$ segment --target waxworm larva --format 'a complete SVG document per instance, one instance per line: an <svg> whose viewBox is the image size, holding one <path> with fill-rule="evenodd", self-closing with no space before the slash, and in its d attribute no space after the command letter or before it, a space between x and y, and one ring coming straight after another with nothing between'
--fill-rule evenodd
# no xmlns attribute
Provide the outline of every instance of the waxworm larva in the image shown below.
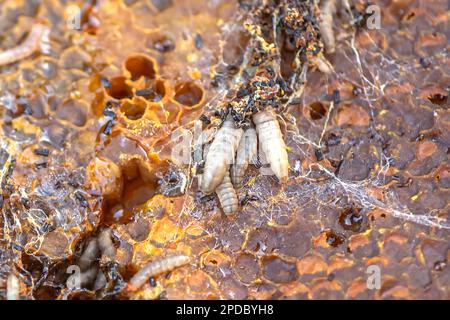
<svg viewBox="0 0 450 320"><path fill-rule="evenodd" d="M97 267L93 267L83 272L79 275L80 284L81 288L84 288L88 286L93 283L96 279L98 273L98 269Z"/></svg>
<svg viewBox="0 0 450 320"><path fill-rule="evenodd" d="M15 47L2 52L0 52L0 66L10 64L26 58L31 55L36 51L40 50L42 40L45 34L47 27L42 24L38 23L33 26L27 37L23 42L23 43Z"/></svg>
<svg viewBox="0 0 450 320"><path fill-rule="evenodd" d="M20 284L19 280L15 275L11 273L8 277L7 280L7 290L6 294L7 296L7 300L19 300L20 296Z"/></svg>
<svg viewBox="0 0 450 320"><path fill-rule="evenodd" d="M98 258L99 251L97 239L94 238L89 241L80 258L78 262L79 267L83 270L85 270L90 267L93 262Z"/></svg>
<svg viewBox="0 0 450 320"><path fill-rule="evenodd" d="M238 209L238 199L236 193L230 179L228 172L223 179L221 183L216 189L216 193L219 199L221 206L223 210L226 215L231 215L235 213Z"/></svg>
<svg viewBox="0 0 450 320"><path fill-rule="evenodd" d="M98 237L98 242L100 250L105 257L111 258L115 257L116 253L116 249L112 240L112 238L111 229L105 229L100 232L100 233Z"/></svg>
<svg viewBox="0 0 450 320"><path fill-rule="evenodd" d="M320 71L321 72L325 74L330 74L333 72L333 68L329 61L322 55L321 56L313 58L312 61L314 64Z"/></svg>
<svg viewBox="0 0 450 320"><path fill-rule="evenodd" d="M184 265L189 263L190 259L188 256L180 254L162 258L148 263L131 278L128 288L132 291L139 289L149 278L167 272L171 271L176 268Z"/></svg>
<svg viewBox="0 0 450 320"><path fill-rule="evenodd" d="M258 147L256 130L253 128L248 128L244 133L240 141L237 151L235 163L231 166L231 178L234 185L239 186L242 182L245 173L247 169L250 162L252 162L257 155Z"/></svg>
<svg viewBox="0 0 450 320"><path fill-rule="evenodd" d="M335 39L333 29L333 15L336 10L336 5L335 0L323 0L323 1L320 7L321 17L319 24L320 29L322 37L327 53L333 53L335 50Z"/></svg>
<svg viewBox="0 0 450 320"><path fill-rule="evenodd" d="M288 177L288 169L289 167L287 151L283 138L279 123L273 110L271 109L267 109L253 115L253 122L255 124L261 150L264 154L269 164L271 169L281 182L285 182Z"/></svg>
<svg viewBox="0 0 450 320"><path fill-rule="evenodd" d="M205 147L203 149L203 154L202 159L206 159L207 155L209 151L209 149L211 145L205 145ZM202 182L203 174L198 174L197 177L198 181L198 185L201 186L202 184ZM204 169L203 170L204 172Z"/></svg>
<svg viewBox="0 0 450 320"><path fill-rule="evenodd" d="M96 277L94 284L94 287L93 287L95 291L98 290L99 290L105 287L107 283L107 280L105 274L104 275L103 271L99 270Z"/></svg>
<svg viewBox="0 0 450 320"><path fill-rule="evenodd" d="M228 117L224 122L219 130L218 130L214 139L210 146L206 159L201 185L201 190L207 194L214 192L217 187L222 181L230 166L234 162L234 158L243 132L242 128L236 128L232 119Z"/></svg>

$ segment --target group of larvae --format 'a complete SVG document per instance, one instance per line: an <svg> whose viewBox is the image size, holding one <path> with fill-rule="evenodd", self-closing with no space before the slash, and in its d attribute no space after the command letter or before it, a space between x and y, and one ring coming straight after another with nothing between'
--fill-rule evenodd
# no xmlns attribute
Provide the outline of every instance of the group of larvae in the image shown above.
<svg viewBox="0 0 450 320"><path fill-rule="evenodd" d="M103 288L107 285L107 279L98 264L103 264L109 261L115 261L116 257L116 249L113 243L111 229L103 229L98 236L91 239L87 244L78 262L81 272L79 285L83 288L93 283L93 290L99 290ZM190 262L190 257L180 253L173 253L175 254L161 256L154 259L143 266L138 272L133 275L128 284L126 289L131 292L138 290L151 278L161 274L169 272Z"/></svg>
<svg viewBox="0 0 450 320"><path fill-rule="evenodd" d="M259 156L268 162L272 171L281 183L287 181L289 168L287 151L275 111L271 107L258 112L252 116L253 126L247 129L237 128L230 117L223 122L207 152L203 174L200 181L200 189L205 194L216 193L224 213L232 216L238 209L239 203L235 188L241 186L246 171L250 163L254 162L257 157L259 148ZM351 13L349 0L343 0L337 4L335 0L321 0L320 5L320 16L319 25L326 51L331 54L335 51L336 44L333 29L333 16L338 9L344 9ZM322 63L323 68L319 67L322 72L330 73L326 63Z"/></svg>
<svg viewBox="0 0 450 320"><path fill-rule="evenodd" d="M240 186L243 181L245 173L250 163L255 163L255 160L258 155L258 145L259 147L259 156L265 158L271 169L280 182L285 182L288 177L288 170L289 168L287 152L280 126L275 112L271 107L253 114L252 118L254 126L244 129L236 127L234 121L229 117L223 122L208 150L206 156L204 169L200 184L201 191L206 194L216 193L224 213L227 215L233 215L238 209L239 203L235 188Z"/></svg>

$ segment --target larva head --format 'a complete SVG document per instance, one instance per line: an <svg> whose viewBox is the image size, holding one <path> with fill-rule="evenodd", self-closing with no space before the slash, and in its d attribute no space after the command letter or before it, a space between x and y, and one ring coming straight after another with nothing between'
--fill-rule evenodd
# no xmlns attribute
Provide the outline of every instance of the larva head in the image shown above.
<svg viewBox="0 0 450 320"><path fill-rule="evenodd" d="M226 216L231 216L235 214L237 210L237 204L236 206L232 205L229 205L231 206L227 206L223 207L223 211Z"/></svg>
<svg viewBox="0 0 450 320"><path fill-rule="evenodd" d="M227 119L222 123L222 127L234 128L235 126L234 122L231 117L227 117Z"/></svg>
<svg viewBox="0 0 450 320"><path fill-rule="evenodd" d="M253 121L256 126L257 126L265 122L276 120L276 116L273 110L271 109L266 109L264 110L259 112L253 115Z"/></svg>

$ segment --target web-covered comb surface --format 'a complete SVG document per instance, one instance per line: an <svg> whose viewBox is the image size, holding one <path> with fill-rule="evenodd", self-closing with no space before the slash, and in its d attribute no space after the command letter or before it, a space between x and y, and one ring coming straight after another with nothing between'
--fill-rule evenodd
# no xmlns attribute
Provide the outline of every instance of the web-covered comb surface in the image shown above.
<svg viewBox="0 0 450 320"><path fill-rule="evenodd" d="M11 272L19 277L22 298L96 298L111 295L122 298L310 298L448 298L449 270L449 120L448 8L446 1L375 1L381 8L382 30L351 29L346 14L335 15L336 51L325 55L335 70L329 75L308 68L302 94L291 102L279 120L288 150L290 170L287 184L281 184L272 176L261 174L261 168L251 166L244 177L244 187L237 189L241 211L233 218L224 217L215 195L204 196L197 191L190 164L178 165L172 159L172 148L177 145L171 132L193 133L193 122L224 100L231 82L239 73L249 38L235 4L228 1L105 1L95 10L80 1L84 14L82 32L65 28L65 6L57 1L23 3L9 0L0 2L1 51L19 45L37 19L49 20L51 52L36 53L20 62L1 67L0 83L2 216L0 223L0 296L6 297L6 279ZM69 265L78 264L91 239L99 239L104 228L110 230L116 253L111 259L99 250L90 269L101 270L108 280L95 292L95 280L87 281L84 292L65 289ZM189 256L192 263L151 279L135 292L121 290L134 274L149 262L178 254ZM367 288L368 266L380 266L382 279L379 291ZM289 41L280 48L283 74L289 74L293 55ZM213 116L202 121L207 129L220 125ZM364 4L353 0L355 17L364 12Z"/></svg>

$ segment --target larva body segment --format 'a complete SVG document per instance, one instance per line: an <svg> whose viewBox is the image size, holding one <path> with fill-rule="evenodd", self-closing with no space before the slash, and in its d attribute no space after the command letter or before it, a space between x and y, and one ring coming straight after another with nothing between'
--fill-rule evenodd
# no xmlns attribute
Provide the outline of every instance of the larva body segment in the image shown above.
<svg viewBox="0 0 450 320"><path fill-rule="evenodd" d="M324 56L313 58L312 61L319 70L321 72L325 74L331 74L333 71L331 64L328 62Z"/></svg>
<svg viewBox="0 0 450 320"><path fill-rule="evenodd" d="M248 128L244 133L240 141L237 151L235 163L232 165L231 172L231 178L234 185L238 186L242 183L244 175L249 165L254 159L257 156L258 146L256 130L253 128Z"/></svg>
<svg viewBox="0 0 450 320"><path fill-rule="evenodd" d="M335 0L323 0L320 8L321 16L321 20L319 23L320 30L325 47L327 53L333 53L335 50L335 39L333 29L333 15L336 10L336 4Z"/></svg>
<svg viewBox="0 0 450 320"><path fill-rule="evenodd" d="M79 267L83 270L85 270L89 268L95 260L97 260L99 252L99 248L97 239L94 238L89 241L80 258L78 262Z"/></svg>
<svg viewBox="0 0 450 320"><path fill-rule="evenodd" d="M226 215L231 215L235 213L238 209L238 200L237 195L231 182L228 172L223 179L221 183L216 189L216 193L218 197L223 210Z"/></svg>
<svg viewBox="0 0 450 320"><path fill-rule="evenodd" d="M212 193L219 185L222 181L234 159L243 131L241 128L236 128L232 119L226 119L219 130L218 130L214 139L210 146L208 153L206 157L205 165L201 183L201 190L206 194Z"/></svg>
<svg viewBox="0 0 450 320"><path fill-rule="evenodd" d="M95 281L96 278L98 273L98 269L97 267L93 267L85 271L80 274L80 286L82 287L86 287L88 286Z"/></svg>
<svg viewBox="0 0 450 320"><path fill-rule="evenodd" d="M7 292L6 296L7 300L19 300L20 298L20 283L18 278L14 274L10 274L7 279Z"/></svg>
<svg viewBox="0 0 450 320"><path fill-rule="evenodd" d="M112 234L111 229L105 229L100 232L100 233L98 237L98 243L100 250L104 256L111 259L111 258L115 257L116 253L116 249L112 240Z"/></svg>
<svg viewBox="0 0 450 320"><path fill-rule="evenodd" d="M107 284L107 280L105 274L100 270L99 272L98 270L97 276L94 283L94 287L93 287L95 291L104 288Z"/></svg>
<svg viewBox="0 0 450 320"><path fill-rule="evenodd" d="M129 284L129 289L132 291L139 289L149 278L164 273L171 271L176 268L185 265L190 262L190 258L185 255L175 255L156 260L151 262L147 264L132 277Z"/></svg>
<svg viewBox="0 0 450 320"><path fill-rule="evenodd" d="M273 110L269 109L253 114L253 121L255 125L259 140L259 145L266 158L270 165L271 169L281 182L285 182L288 177L288 169L289 167L287 150L283 138L279 123Z"/></svg>
<svg viewBox="0 0 450 320"><path fill-rule="evenodd" d="M36 51L40 49L42 39L47 28L47 27L42 24L38 23L33 26L27 37L23 43L16 47L12 48L0 53L0 66L10 64L26 58L31 55Z"/></svg>

